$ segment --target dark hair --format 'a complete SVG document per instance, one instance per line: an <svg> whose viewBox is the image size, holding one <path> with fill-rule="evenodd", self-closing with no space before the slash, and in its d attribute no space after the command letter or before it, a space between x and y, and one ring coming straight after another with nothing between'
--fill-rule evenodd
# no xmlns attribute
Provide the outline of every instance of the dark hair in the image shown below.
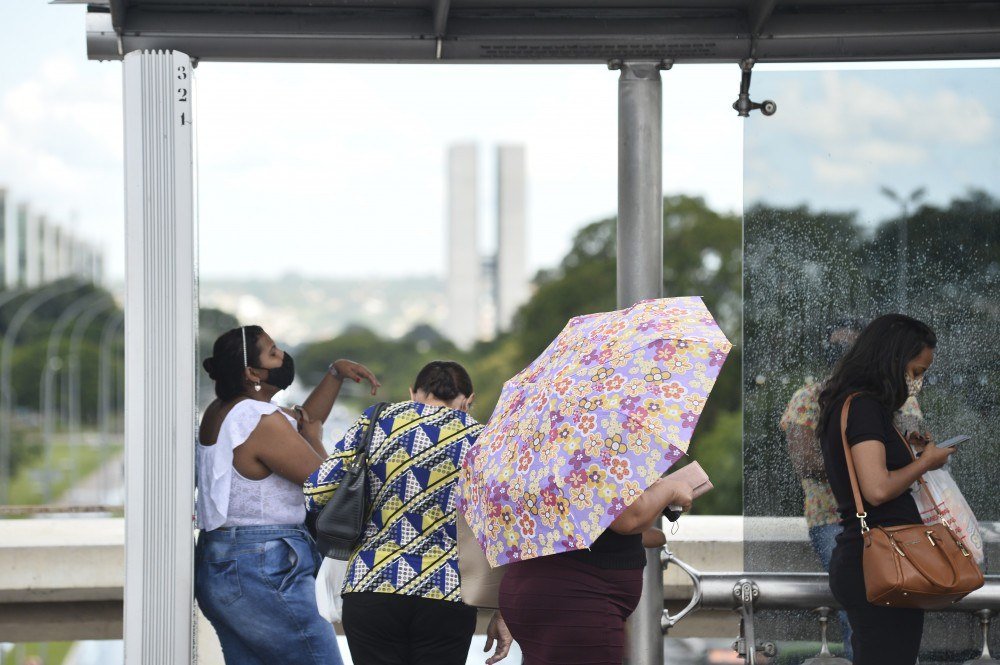
<svg viewBox="0 0 1000 665"><path fill-rule="evenodd" d="M215 391L218 398L225 403L244 393L244 371L246 366L244 362L243 333L240 328L234 328L219 336L213 346L213 356L205 359L202 364L209 376L215 383ZM247 362L251 366L259 365L260 357L258 342L264 331L259 325L243 326L246 337Z"/></svg>
<svg viewBox="0 0 1000 665"><path fill-rule="evenodd" d="M843 318L830 322L825 328L825 336L822 342L822 354L827 368L833 368L854 342L839 340L832 343L831 336L838 331L849 331L857 336L865 327L865 323L858 319Z"/></svg>
<svg viewBox="0 0 1000 665"><path fill-rule="evenodd" d="M848 352L841 358L819 397L821 413L817 434L822 436L835 408L842 399L853 393L862 393L874 398L889 412L893 413L902 407L908 396L906 381L906 365L927 348L935 349L937 342L935 334L925 323L904 315L890 314L875 319L864 329Z"/></svg>
<svg viewBox="0 0 1000 665"><path fill-rule="evenodd" d="M421 390L445 402L451 401L460 395L471 396L474 391L471 378L466 369L457 362L451 361L436 360L429 363L420 370L414 382L413 388L414 392Z"/></svg>

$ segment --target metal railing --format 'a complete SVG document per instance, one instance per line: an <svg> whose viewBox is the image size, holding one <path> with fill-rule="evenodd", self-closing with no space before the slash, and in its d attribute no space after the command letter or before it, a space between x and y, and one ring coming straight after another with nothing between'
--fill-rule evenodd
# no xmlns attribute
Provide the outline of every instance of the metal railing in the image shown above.
<svg viewBox="0 0 1000 665"><path fill-rule="evenodd" d="M751 572L702 572L680 559L666 546L660 552L660 566L665 570L671 565L676 566L690 578L693 585L692 598L684 608L675 614L663 609L660 621L661 631L665 634L687 616L699 610L730 610L740 614L740 633L732 648L749 665L757 665L760 656L774 656L777 652L776 644L757 638L753 613L758 610L809 610L817 613L821 634L821 651L815 658L805 661L811 665L834 665L849 662L830 655L826 633L828 616L840 607L829 588L828 574L823 573ZM983 633L982 655L969 663L1000 665L1000 661L992 659L986 640L992 619L1000 610L1000 575L987 575L984 586L942 612L964 612L978 616Z"/></svg>

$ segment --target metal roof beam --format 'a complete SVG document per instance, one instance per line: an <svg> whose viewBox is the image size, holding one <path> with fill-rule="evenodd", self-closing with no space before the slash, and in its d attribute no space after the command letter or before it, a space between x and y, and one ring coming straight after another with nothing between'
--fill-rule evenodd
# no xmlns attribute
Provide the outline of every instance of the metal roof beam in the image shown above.
<svg viewBox="0 0 1000 665"><path fill-rule="evenodd" d="M240 6L172 5L169 10L132 1L119 34L106 10L88 13L88 49L91 59L120 59L120 53L143 49L175 49L203 61L380 62L603 63L613 59L669 59L679 63L737 62L752 56L759 62L806 61L865 61L988 58L1000 58L1000 2L861 5L784 4L763 0L743 9L714 6L697 9L631 8L544 9L519 7L464 8L448 0L434 0L434 5L344 7L340 6L256 7L252 12Z"/></svg>

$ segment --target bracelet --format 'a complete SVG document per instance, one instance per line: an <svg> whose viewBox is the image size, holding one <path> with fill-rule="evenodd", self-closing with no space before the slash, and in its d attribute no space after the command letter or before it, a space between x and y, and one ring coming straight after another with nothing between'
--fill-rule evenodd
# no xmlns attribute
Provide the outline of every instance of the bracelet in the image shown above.
<svg viewBox="0 0 1000 665"><path fill-rule="evenodd" d="M335 368L335 363L331 363L328 368L328 373L335 379L343 380L345 378L343 374L342 375L336 367Z"/></svg>

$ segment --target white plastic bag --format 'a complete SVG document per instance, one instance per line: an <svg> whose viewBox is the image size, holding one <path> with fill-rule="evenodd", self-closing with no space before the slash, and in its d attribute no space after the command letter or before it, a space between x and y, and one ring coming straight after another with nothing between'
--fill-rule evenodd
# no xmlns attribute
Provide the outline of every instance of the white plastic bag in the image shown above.
<svg viewBox="0 0 1000 665"><path fill-rule="evenodd" d="M346 575L347 562L324 557L316 578L316 599L319 612L321 616L332 624L341 622L342 614L342 597L341 593Z"/></svg>
<svg viewBox="0 0 1000 665"><path fill-rule="evenodd" d="M949 472L944 469L937 469L925 473L923 477L936 505L929 499L926 492L919 488L920 483L916 483L914 490L914 498L924 524L931 525L943 521L962 541L966 548L981 567L984 561L984 550L982 537L976 517Z"/></svg>

